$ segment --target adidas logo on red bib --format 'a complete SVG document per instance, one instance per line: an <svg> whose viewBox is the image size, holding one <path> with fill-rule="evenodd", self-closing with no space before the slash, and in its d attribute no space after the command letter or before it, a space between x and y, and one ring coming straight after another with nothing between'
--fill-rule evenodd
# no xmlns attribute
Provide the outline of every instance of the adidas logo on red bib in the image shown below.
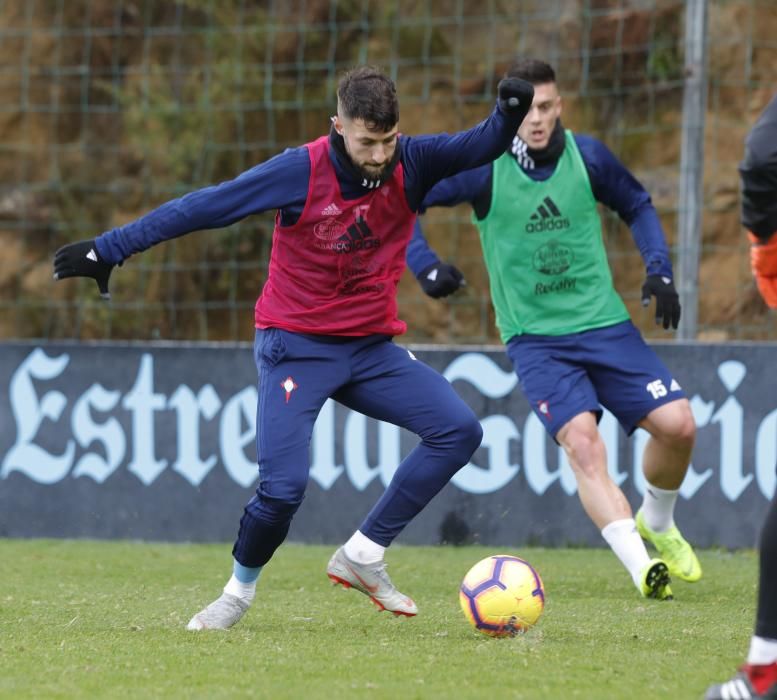
<svg viewBox="0 0 777 700"><path fill-rule="evenodd" d="M321 216L338 216L343 213L336 204L331 203L321 211Z"/></svg>

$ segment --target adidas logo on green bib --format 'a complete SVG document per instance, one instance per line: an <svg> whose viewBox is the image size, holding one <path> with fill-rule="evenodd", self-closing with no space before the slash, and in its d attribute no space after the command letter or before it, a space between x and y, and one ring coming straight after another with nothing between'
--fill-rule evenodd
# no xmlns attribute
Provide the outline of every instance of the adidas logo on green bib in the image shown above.
<svg viewBox="0 0 777 700"><path fill-rule="evenodd" d="M559 209L551 197L547 196L530 217L530 221L526 225L525 229L527 233L534 233L548 231L556 231L569 228L571 223L568 218L564 217Z"/></svg>

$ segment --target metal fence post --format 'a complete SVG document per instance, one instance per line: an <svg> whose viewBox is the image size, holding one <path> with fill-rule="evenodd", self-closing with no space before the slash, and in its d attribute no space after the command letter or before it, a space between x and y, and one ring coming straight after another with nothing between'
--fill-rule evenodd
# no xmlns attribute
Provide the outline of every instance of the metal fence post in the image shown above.
<svg viewBox="0 0 777 700"><path fill-rule="evenodd" d="M682 307L682 318L677 337L684 340L696 339L698 322L698 279L702 225L703 193L703 152L705 117L707 67L706 63L707 27L707 0L686 0L685 25L685 57L684 70L685 80L683 102L681 159L678 203L678 250L679 286L678 290Z"/></svg>

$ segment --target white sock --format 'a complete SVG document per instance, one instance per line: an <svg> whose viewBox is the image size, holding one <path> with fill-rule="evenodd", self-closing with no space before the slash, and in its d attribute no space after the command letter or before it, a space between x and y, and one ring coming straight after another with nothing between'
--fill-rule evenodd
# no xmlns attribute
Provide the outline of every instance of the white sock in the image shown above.
<svg viewBox="0 0 777 700"><path fill-rule="evenodd" d="M647 526L655 532L665 532L674 526L673 514L679 491L661 489L648 483L646 489L641 510Z"/></svg>
<svg viewBox="0 0 777 700"><path fill-rule="evenodd" d="M643 541L636 529L634 518L628 518L614 521L605 526L601 532L602 536L625 567L631 576L637 588L641 590L641 573L650 560Z"/></svg>
<svg viewBox="0 0 777 700"><path fill-rule="evenodd" d="M353 561L362 564L369 564L378 562L383 560L386 548L376 543L357 530L345 544L344 549L346 556Z"/></svg>
<svg viewBox="0 0 777 700"><path fill-rule="evenodd" d="M233 574L223 589L225 593L233 595L250 604L254 599L256 587L256 581L249 583L242 583Z"/></svg>
<svg viewBox="0 0 777 700"><path fill-rule="evenodd" d="M763 665L767 665L777 662L777 640L760 637L755 635L751 638L751 642L747 660L748 664Z"/></svg>

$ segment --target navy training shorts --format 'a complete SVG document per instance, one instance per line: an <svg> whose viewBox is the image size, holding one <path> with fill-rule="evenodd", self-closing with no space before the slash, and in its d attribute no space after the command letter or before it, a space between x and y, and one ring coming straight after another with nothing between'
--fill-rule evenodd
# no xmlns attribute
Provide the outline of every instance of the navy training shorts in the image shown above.
<svg viewBox="0 0 777 700"><path fill-rule="evenodd" d="M576 415L592 410L601 419L602 405L615 416L626 433L631 435L645 416L661 405L685 397L683 390L664 364L647 344L630 320L615 325L561 336L523 335L513 337L507 344L507 353L513 363L523 393L549 433L554 439L561 428Z"/></svg>

